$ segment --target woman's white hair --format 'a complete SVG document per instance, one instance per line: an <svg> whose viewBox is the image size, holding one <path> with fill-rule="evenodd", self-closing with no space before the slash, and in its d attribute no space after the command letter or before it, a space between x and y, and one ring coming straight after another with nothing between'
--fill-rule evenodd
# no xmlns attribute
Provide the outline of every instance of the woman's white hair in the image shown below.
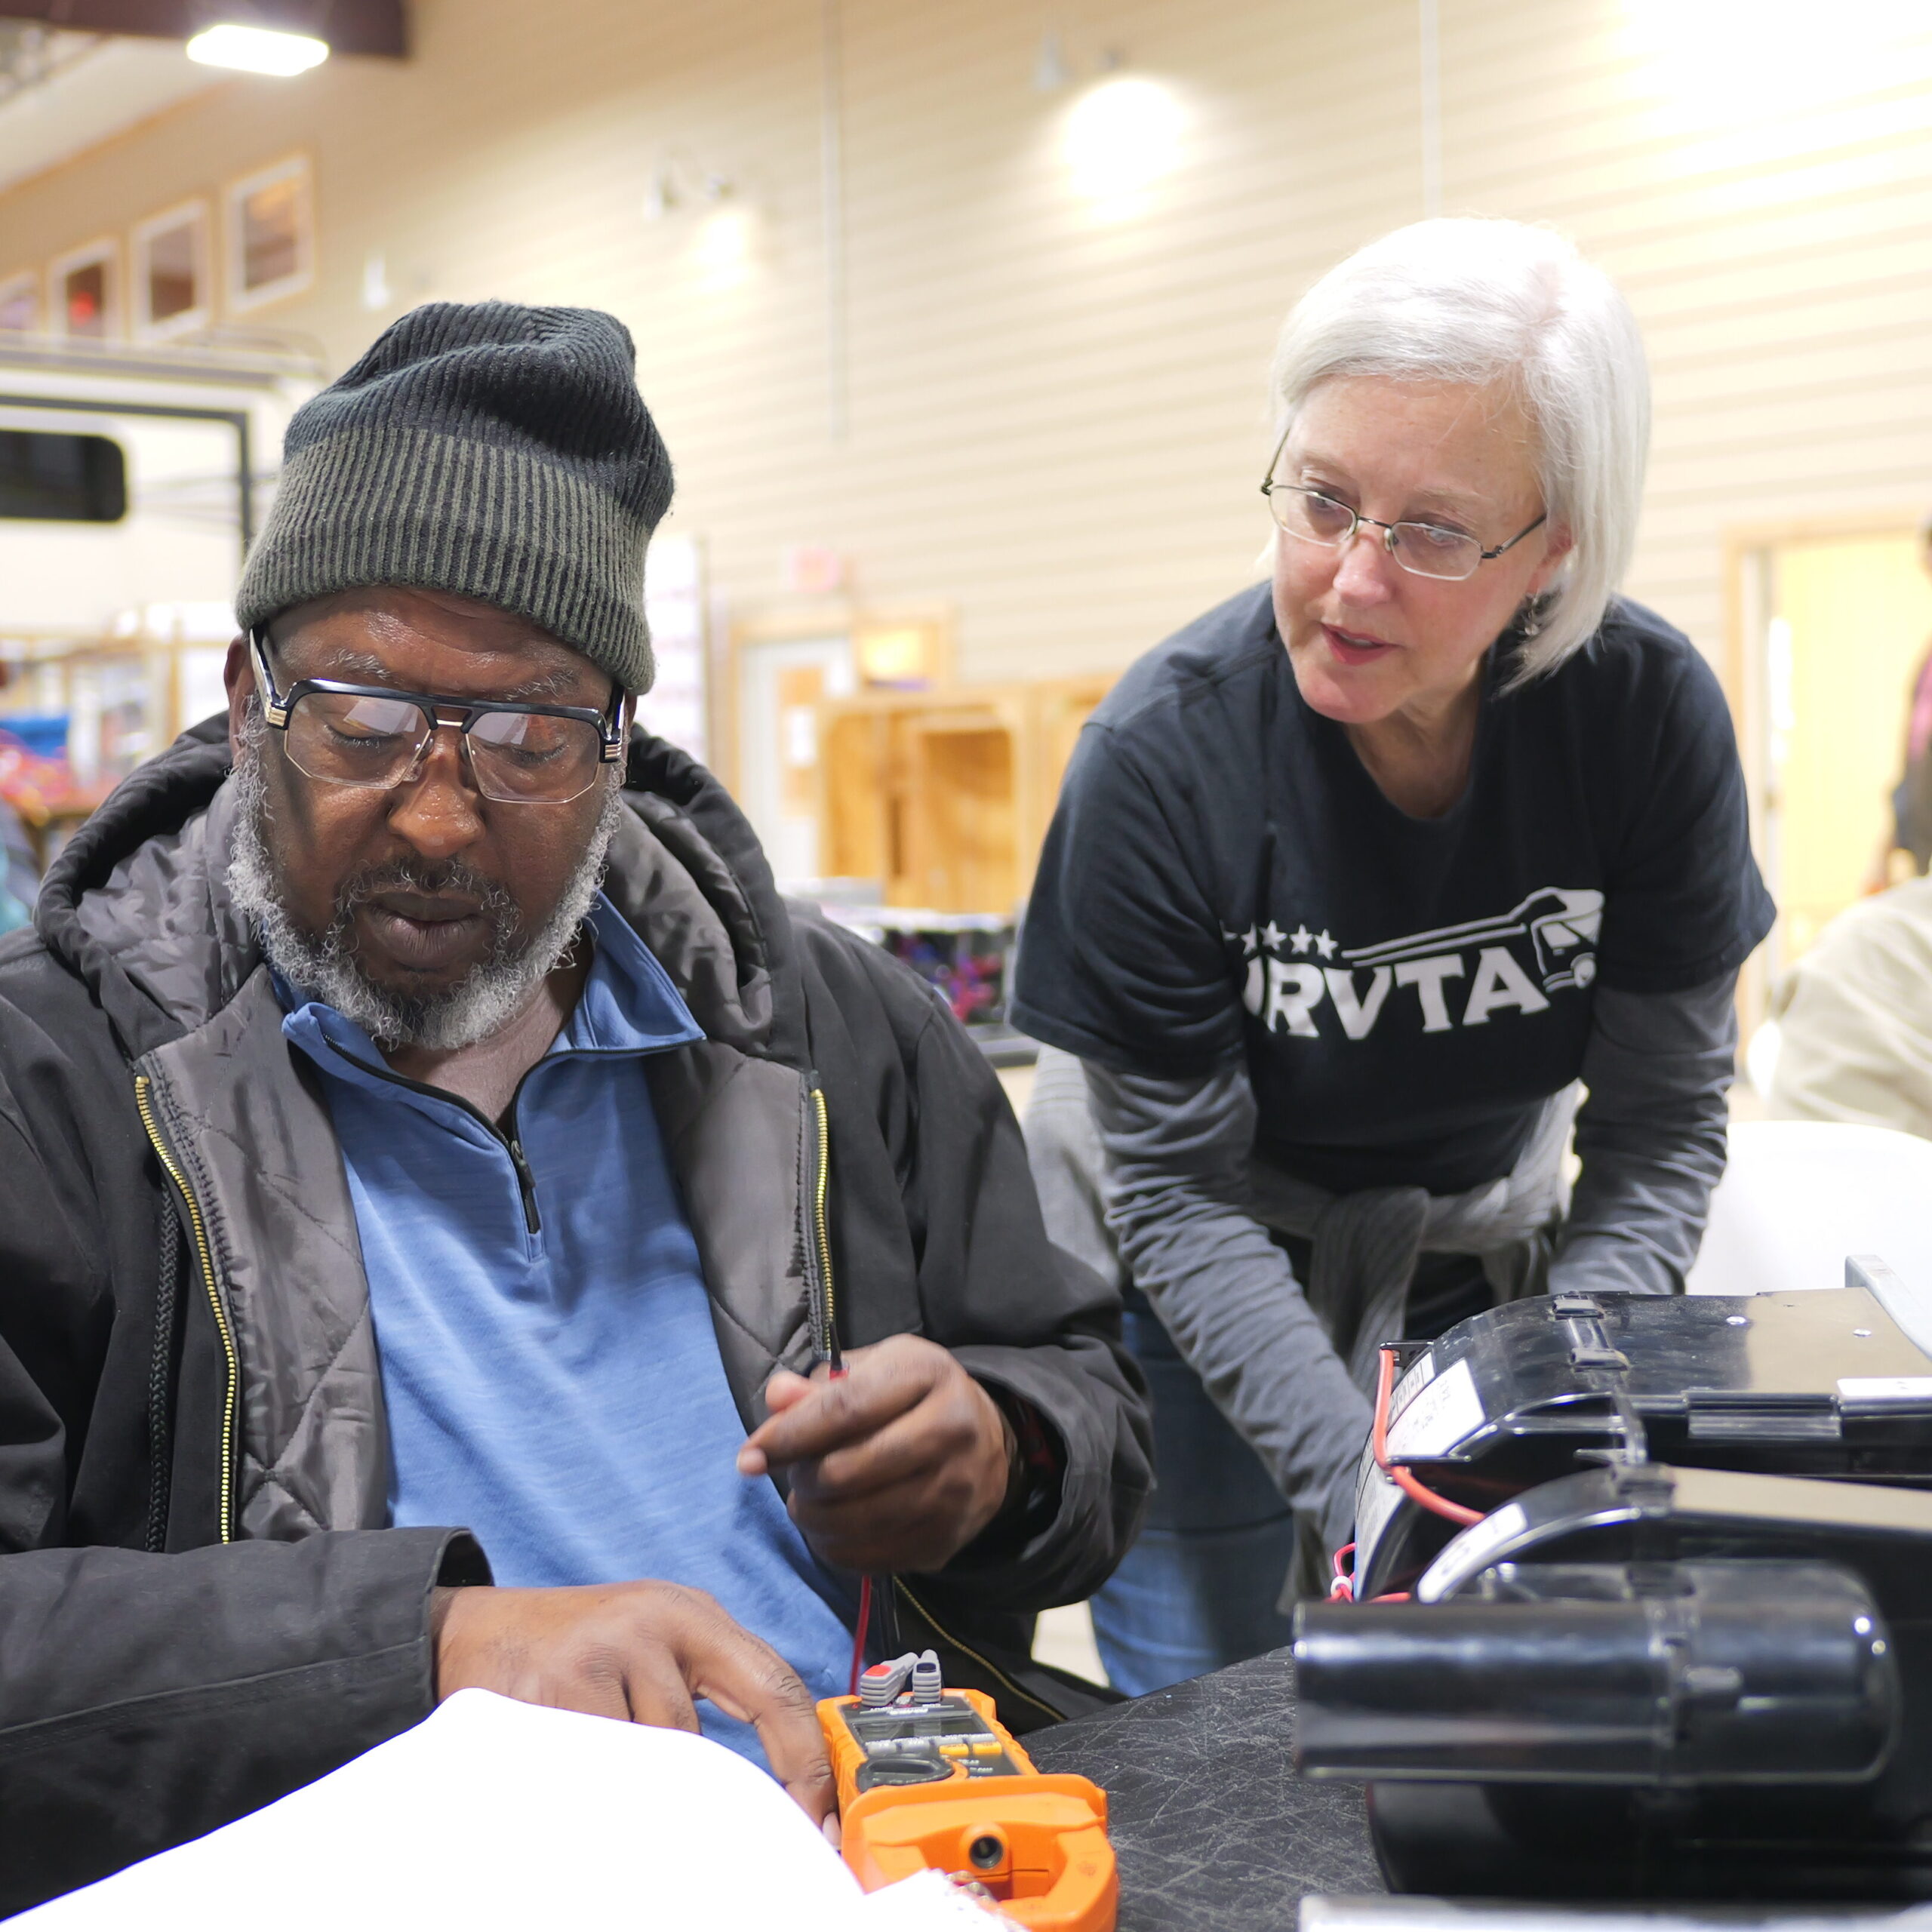
<svg viewBox="0 0 1932 1932"><path fill-rule="evenodd" d="M1346 259L1318 281L1291 312L1278 342L1271 377L1277 437L1286 432L1312 390L1328 378L1355 376L1515 386L1538 436L1540 481L1549 520L1569 531L1574 546L1533 614L1537 632L1522 645L1512 686L1550 672L1588 641L1622 580L1633 546L1649 438L1649 380L1644 351L1633 315L1614 285L1555 231L1505 220L1444 217L1396 229Z"/></svg>

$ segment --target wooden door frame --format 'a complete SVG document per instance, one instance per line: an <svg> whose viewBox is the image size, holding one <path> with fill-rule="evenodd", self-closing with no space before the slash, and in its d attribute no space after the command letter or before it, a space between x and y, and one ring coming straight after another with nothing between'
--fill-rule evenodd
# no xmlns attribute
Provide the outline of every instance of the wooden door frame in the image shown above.
<svg viewBox="0 0 1932 1932"><path fill-rule="evenodd" d="M1922 508L1891 512L1875 511L1727 527L1724 533L1724 652L1718 668L1721 685L1740 730L1744 721L1743 704L1748 674L1746 628L1749 604L1744 574L1750 556L1756 552L1801 543L1825 543L1905 535L1916 538L1925 520Z"/></svg>
<svg viewBox="0 0 1932 1932"><path fill-rule="evenodd" d="M1761 811L1767 775L1764 769L1764 697L1749 645L1753 606L1765 595L1765 586L1752 583L1754 559L1784 547L1906 537L1916 540L1924 523L1924 510L1915 508L1859 512L1728 526L1723 533L1724 650L1717 671L1733 720L1746 781L1754 853L1763 861L1768 857ZM1737 995L1741 1050L1767 1014L1771 990L1762 952L1755 953L1740 975Z"/></svg>
<svg viewBox="0 0 1932 1932"><path fill-rule="evenodd" d="M918 626L934 630L940 674L932 690L952 689L955 615L952 605L932 601L878 605L842 596L775 600L732 619L725 627L725 672L711 706L715 748L711 768L735 797L743 777L740 764L743 654L747 647L814 641L836 635L847 638L853 650L857 675L859 632L865 629ZM866 688L860 683L854 695Z"/></svg>
<svg viewBox="0 0 1932 1932"><path fill-rule="evenodd" d="M727 664L714 706L714 724L718 728L712 769L736 799L742 786L740 733L743 654L748 647L814 641L835 636L851 637L857 608L849 600L827 598L775 604L731 620L727 628Z"/></svg>

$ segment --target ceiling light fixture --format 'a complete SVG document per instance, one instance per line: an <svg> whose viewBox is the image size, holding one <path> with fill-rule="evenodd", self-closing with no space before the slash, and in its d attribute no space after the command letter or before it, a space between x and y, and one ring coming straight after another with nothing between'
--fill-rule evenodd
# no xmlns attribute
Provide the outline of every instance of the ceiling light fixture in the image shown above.
<svg viewBox="0 0 1932 1932"><path fill-rule="evenodd" d="M1106 214L1119 216L1138 211L1146 195L1178 163L1186 116L1180 103L1171 89L1147 77L1118 74L1089 90L1070 109L1065 128L1066 152L1075 189Z"/></svg>
<svg viewBox="0 0 1932 1932"><path fill-rule="evenodd" d="M186 45L188 57L200 63L281 77L290 77L317 66L330 57L328 43L311 35L232 23L214 25L195 35Z"/></svg>

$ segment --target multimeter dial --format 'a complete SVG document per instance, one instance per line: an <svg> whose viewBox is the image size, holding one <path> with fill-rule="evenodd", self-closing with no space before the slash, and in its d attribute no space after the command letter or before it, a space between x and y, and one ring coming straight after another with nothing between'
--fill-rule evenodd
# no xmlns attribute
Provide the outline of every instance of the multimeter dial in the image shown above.
<svg viewBox="0 0 1932 1932"><path fill-rule="evenodd" d="M921 1703L909 1693L888 1704L844 1708L841 1715L844 1724L865 1755L854 1781L857 1790L931 1782L957 1775L976 1779L1019 1775L1020 1770L985 1720L965 1700L949 1697Z"/></svg>

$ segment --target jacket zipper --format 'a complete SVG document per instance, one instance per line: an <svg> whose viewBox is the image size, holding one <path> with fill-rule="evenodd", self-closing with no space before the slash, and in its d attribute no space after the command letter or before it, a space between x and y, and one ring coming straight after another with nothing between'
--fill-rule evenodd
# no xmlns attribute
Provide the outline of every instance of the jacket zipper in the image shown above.
<svg viewBox="0 0 1932 1932"><path fill-rule="evenodd" d="M160 1241L149 1380L148 1437L149 1457L149 1510L145 1547L149 1553L161 1553L166 1547L168 1518L171 1498L173 1349L180 1297L182 1244L180 1222L175 1204L164 1195L159 1207Z"/></svg>
<svg viewBox="0 0 1932 1932"><path fill-rule="evenodd" d="M811 1168L809 1210L811 1235L819 1282L821 1323L817 1343L823 1358L835 1362L839 1355L835 1318L835 1293L829 1235L828 1202L829 1164L829 1114L823 1091L817 1073L808 1074L808 1090L814 1118L814 1158Z"/></svg>
<svg viewBox="0 0 1932 1932"><path fill-rule="evenodd" d="M233 1444L239 1382L238 1356L219 1290L211 1247L202 1210L183 1171L166 1142L153 1112L149 1075L137 1075L134 1081L137 1109L151 1145L186 1208L200 1269L224 1354L226 1372L220 1465L219 1538L223 1544L232 1541Z"/></svg>

